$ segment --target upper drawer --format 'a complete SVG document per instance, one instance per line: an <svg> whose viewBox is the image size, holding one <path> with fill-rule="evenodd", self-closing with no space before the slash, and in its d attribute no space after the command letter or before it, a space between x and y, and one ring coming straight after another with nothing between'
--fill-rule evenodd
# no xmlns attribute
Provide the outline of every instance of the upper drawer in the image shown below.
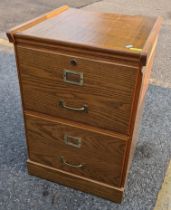
<svg viewBox="0 0 171 210"><path fill-rule="evenodd" d="M80 122L101 128L115 131L126 134L129 133L129 129L134 95L136 87L136 82L138 73L138 69L134 67L124 66L98 60L94 60L53 53L50 51L44 51L32 49L28 49L21 47L17 47L17 54L21 78L22 89L25 109L31 110Z"/></svg>

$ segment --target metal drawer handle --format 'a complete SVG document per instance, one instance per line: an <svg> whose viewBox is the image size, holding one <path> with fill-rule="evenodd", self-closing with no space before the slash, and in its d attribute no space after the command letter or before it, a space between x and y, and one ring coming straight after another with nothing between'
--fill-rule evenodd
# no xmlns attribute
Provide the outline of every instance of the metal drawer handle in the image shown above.
<svg viewBox="0 0 171 210"><path fill-rule="evenodd" d="M88 111L88 106L86 104L79 108L73 107L71 107L64 104L66 103L62 100L59 101L59 106L66 109L74 111L85 112L87 113Z"/></svg>
<svg viewBox="0 0 171 210"><path fill-rule="evenodd" d="M81 146L81 138L80 137L76 137L70 136L66 134L64 136L64 143L71 146L78 148L82 147Z"/></svg>
<svg viewBox="0 0 171 210"><path fill-rule="evenodd" d="M65 157L61 156L60 155L61 163L70 167L77 168L82 168L83 166L83 164L76 164L78 165L69 163L63 158Z"/></svg>

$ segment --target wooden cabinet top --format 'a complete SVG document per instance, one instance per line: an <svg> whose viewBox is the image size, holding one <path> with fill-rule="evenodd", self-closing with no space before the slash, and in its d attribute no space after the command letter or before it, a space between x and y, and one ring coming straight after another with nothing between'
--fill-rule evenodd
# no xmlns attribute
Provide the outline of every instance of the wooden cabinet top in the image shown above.
<svg viewBox="0 0 171 210"><path fill-rule="evenodd" d="M64 6L49 13L43 15L37 18L19 26L10 30L7 34L11 42L15 42L17 38L30 40L39 41L43 39L45 43L51 43L55 44L69 45L74 47L87 48L94 50L103 51L109 51L118 54L127 54L142 57L142 63L145 62L148 52L151 48L152 39L154 39L159 30L161 23L161 18L140 16L132 16L116 14L104 13L88 12L83 10L70 8L68 6Z"/></svg>

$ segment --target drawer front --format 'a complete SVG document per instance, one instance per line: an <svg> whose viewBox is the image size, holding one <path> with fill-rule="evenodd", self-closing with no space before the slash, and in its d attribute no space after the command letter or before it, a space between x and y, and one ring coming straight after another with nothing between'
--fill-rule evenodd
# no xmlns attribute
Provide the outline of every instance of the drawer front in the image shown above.
<svg viewBox="0 0 171 210"><path fill-rule="evenodd" d="M104 129L107 129L125 134L129 134L130 121L138 71L138 69L132 67L115 65L111 63L89 60L82 58L73 58L70 56L29 49L18 47L17 50L21 79L23 93L24 105L25 109L39 112L87 124Z"/></svg>
<svg viewBox="0 0 171 210"><path fill-rule="evenodd" d="M29 151L29 158L33 161L53 167L59 169L88 178L115 186L120 186L124 161L126 145L127 141L116 138L111 136L112 135L103 134L84 129L84 128L62 122L54 120L50 120L45 118L41 118L26 114L27 139Z"/></svg>

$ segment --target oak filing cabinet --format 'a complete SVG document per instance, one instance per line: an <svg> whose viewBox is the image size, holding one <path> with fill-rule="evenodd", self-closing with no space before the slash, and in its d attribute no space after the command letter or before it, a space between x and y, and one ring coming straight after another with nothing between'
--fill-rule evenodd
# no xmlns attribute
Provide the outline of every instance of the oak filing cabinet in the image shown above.
<svg viewBox="0 0 171 210"><path fill-rule="evenodd" d="M134 151L139 120L142 110L144 97L147 89L157 41L161 23L161 18L138 16L132 16L89 12L64 6L10 30L7 34L9 41L14 43L15 53L21 92L28 150L28 159L27 163L29 174L43 178L94 194L116 202L121 202L130 165Z"/></svg>

